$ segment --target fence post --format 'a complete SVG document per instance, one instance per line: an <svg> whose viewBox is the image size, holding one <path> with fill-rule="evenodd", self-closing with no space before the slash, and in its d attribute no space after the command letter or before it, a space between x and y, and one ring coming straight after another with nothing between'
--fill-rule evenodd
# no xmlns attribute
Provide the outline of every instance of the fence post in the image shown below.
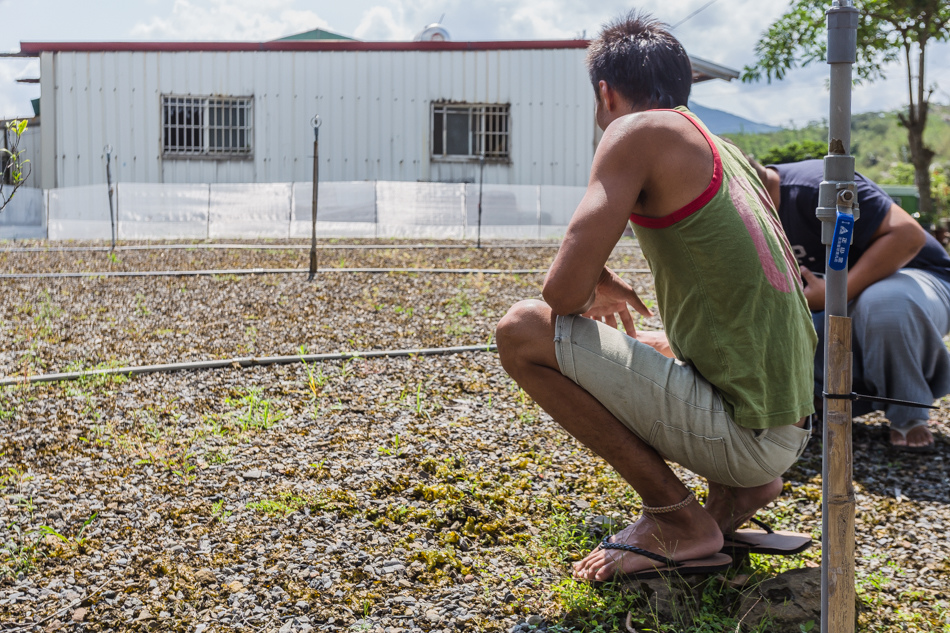
<svg viewBox="0 0 950 633"><path fill-rule="evenodd" d="M111 232L111 250L114 251L116 246L116 222L113 197L114 196L111 173L111 156L114 150L110 143L104 147L104 151L106 158L106 171L110 212Z"/></svg>
<svg viewBox="0 0 950 633"><path fill-rule="evenodd" d="M312 229L309 272L308 281L312 281L316 274L318 265L316 243L316 228L318 213L318 193L319 171L318 133L321 122L319 115L315 115L311 121L314 132L313 182L312 201Z"/></svg>
<svg viewBox="0 0 950 633"><path fill-rule="evenodd" d="M483 153L479 158L480 167L479 186L479 192L477 212L478 213L477 222L478 222L477 229L477 248L481 249L481 236L482 214L483 185L484 175L485 157Z"/></svg>

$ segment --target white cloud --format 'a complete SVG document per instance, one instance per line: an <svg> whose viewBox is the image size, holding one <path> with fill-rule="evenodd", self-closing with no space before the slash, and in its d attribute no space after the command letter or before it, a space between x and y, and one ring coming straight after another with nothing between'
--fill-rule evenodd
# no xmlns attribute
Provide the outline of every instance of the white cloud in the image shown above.
<svg viewBox="0 0 950 633"><path fill-rule="evenodd" d="M39 61L35 59L0 58L0 88L0 119L7 119L19 117L33 117L33 112L30 100L39 97L39 86L32 84L17 84L16 80L22 78L34 78L39 76Z"/></svg>
<svg viewBox="0 0 950 633"><path fill-rule="evenodd" d="M404 41L412 39L414 32L405 22L401 12L397 7L397 15L389 7L375 6L365 11L359 24L354 32L354 36L358 39L370 41ZM421 25L417 30L421 30Z"/></svg>
<svg viewBox="0 0 950 633"><path fill-rule="evenodd" d="M208 40L263 41L317 28L329 28L329 24L313 11L294 9L295 0L175 0L168 16L155 16L134 26L130 34L134 39L155 40Z"/></svg>

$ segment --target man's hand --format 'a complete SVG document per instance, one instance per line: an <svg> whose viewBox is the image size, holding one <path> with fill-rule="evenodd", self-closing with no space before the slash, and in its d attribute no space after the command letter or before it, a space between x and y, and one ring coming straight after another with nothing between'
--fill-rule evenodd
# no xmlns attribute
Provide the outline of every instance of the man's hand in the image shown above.
<svg viewBox="0 0 950 633"><path fill-rule="evenodd" d="M800 272L803 280L805 284L804 289L804 293L809 309L814 312L822 311L825 307L825 283L824 279L817 277L812 271L801 265Z"/></svg>
<svg viewBox="0 0 950 633"><path fill-rule="evenodd" d="M602 321L612 327L616 327L618 313L625 332L632 337L636 337L636 328L631 314L628 305L642 315L647 316L653 316L653 312L643 303L631 286L622 280L612 271L605 266L597 284L593 303L590 307L582 316Z"/></svg>
<svg viewBox="0 0 950 633"><path fill-rule="evenodd" d="M663 355L669 358L676 358L672 350L665 332L661 331L642 331L637 333L636 338L639 342L643 343L652 347Z"/></svg>

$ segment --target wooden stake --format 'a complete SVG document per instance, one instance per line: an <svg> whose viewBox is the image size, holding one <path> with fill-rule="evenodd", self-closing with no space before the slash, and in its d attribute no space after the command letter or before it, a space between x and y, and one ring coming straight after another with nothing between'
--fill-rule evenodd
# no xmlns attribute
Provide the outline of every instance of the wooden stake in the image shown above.
<svg viewBox="0 0 950 633"><path fill-rule="evenodd" d="M854 527L856 503L852 478L853 465L851 400L825 398L824 405L823 443L824 447L823 484L822 584L822 616L824 633L852 633L855 629L855 542ZM828 394L851 394L852 385L851 318L828 315L827 339L828 345L826 387Z"/></svg>

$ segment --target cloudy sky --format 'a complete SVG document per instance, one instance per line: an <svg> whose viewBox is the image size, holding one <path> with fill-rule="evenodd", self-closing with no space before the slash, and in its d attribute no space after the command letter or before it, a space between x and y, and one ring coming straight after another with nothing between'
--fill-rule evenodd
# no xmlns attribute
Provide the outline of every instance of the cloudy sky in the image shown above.
<svg viewBox="0 0 950 633"><path fill-rule="evenodd" d="M739 70L753 60L754 45L765 28L789 6L787 1L733 0L644 0L636 2L573 0L336 0L87 0L31 0L28 6L14 0L0 0L4 26L0 31L0 52L19 51L19 41L227 40L232 41L263 41L315 28L323 28L363 40L409 40L420 28L445 16L443 23L455 40L552 39L592 36L603 22L630 8L645 9L672 26L682 22L673 30L690 54ZM827 65L821 64L791 72L781 82L748 84L711 81L695 87L692 98L698 103L771 125L802 125L828 116ZM39 75L37 60L0 58L0 119L32 114L30 100L39 96L39 85L17 84L15 79ZM889 69L887 80L855 89L852 108L856 112L896 109L906 103L906 78L900 65ZM950 59L950 44L933 48L927 70L930 81L936 84L933 101L950 104L950 64L938 61Z"/></svg>

